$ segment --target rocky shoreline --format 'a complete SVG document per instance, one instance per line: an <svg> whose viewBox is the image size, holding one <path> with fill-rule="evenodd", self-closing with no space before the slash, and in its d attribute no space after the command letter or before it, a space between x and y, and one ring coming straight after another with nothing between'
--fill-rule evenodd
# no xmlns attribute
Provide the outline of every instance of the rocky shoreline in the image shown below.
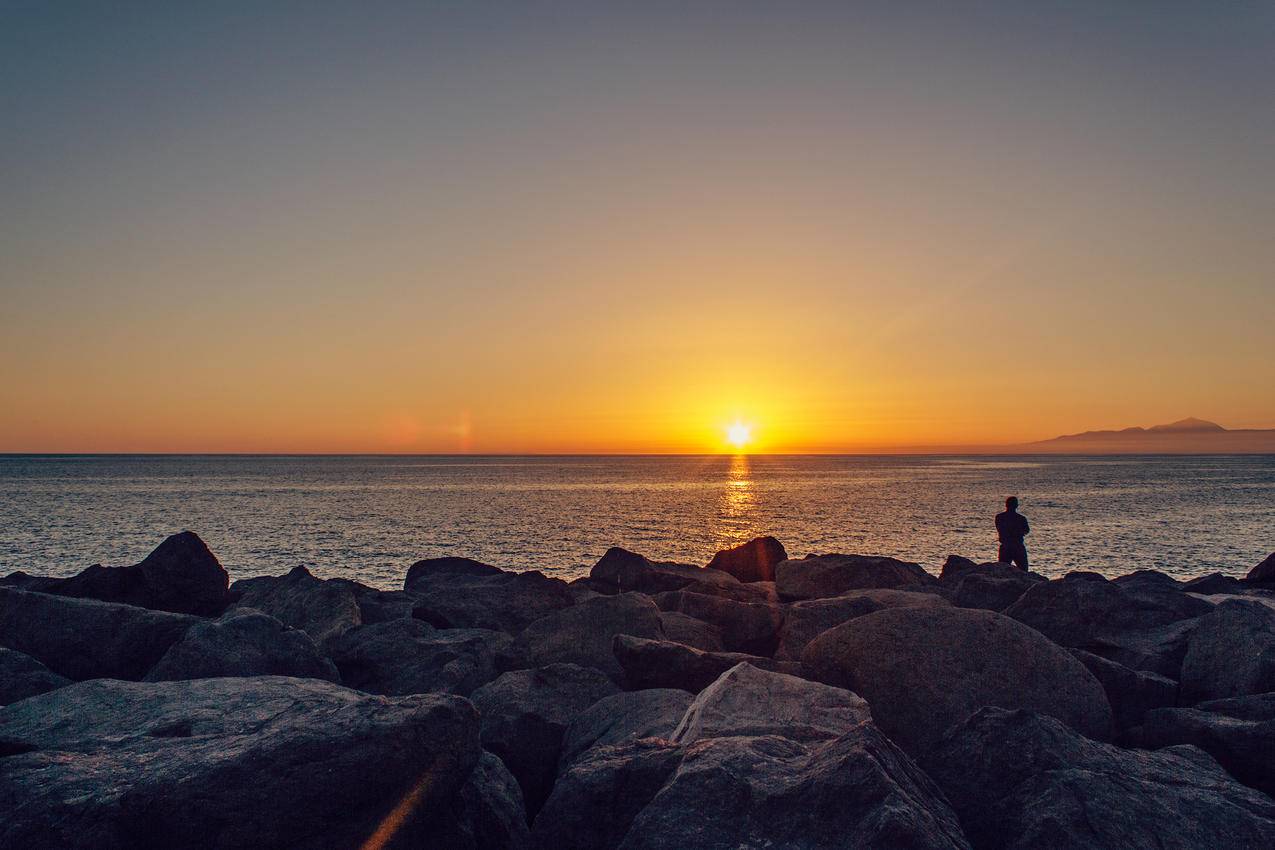
<svg viewBox="0 0 1275 850"><path fill-rule="evenodd" d="M1241 577L1217 574L1185 583L1146 569L1111 580L1081 571L1053 580L951 556L937 577L908 561L857 555L788 556L780 542L766 537L718 554L706 567L660 562L613 548L582 578L571 582L452 556L413 563L396 592L305 571L234 582L196 534L183 531L134 567L92 567L66 580L12 573L0 586L0 847L26 848L788 848L875 847L958 848L1269 848L1275 840L1275 554Z"/></svg>

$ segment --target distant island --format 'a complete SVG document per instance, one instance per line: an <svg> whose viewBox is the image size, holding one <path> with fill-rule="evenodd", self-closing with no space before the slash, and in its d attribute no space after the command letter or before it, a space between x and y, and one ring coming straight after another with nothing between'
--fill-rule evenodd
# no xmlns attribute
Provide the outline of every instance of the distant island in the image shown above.
<svg viewBox="0 0 1275 850"><path fill-rule="evenodd" d="M1088 431L1030 443L1023 446L1033 452L1092 454L1198 454L1275 453L1275 429L1228 429L1216 423L1196 418L1187 418L1172 423L1153 426L1149 428L1133 427L1117 430Z"/></svg>

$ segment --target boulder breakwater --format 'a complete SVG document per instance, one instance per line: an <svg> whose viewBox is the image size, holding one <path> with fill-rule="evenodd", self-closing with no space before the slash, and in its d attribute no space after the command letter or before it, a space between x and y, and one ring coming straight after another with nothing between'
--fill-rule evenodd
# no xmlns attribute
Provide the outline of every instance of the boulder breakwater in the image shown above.
<svg viewBox="0 0 1275 850"><path fill-rule="evenodd" d="M132 567L92 567L68 579L11 573L0 588L0 847L27 848L739 848L1270 848L1275 835L1275 554L1242 575L1215 574L1185 583L1147 569L1112 579L1082 571L1051 580L1006 565L949 557L938 576L904 560L842 553L790 558L779 541L765 537L718 554L705 566L652 561L636 553L611 548L585 577L570 582L457 557L422 560L407 568L400 591L307 572L234 581L196 534L183 531Z"/></svg>

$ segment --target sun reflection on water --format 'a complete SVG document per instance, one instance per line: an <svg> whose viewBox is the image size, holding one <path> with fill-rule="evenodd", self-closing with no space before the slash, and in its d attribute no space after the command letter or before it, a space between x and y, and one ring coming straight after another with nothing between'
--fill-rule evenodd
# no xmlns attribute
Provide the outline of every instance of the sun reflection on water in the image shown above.
<svg viewBox="0 0 1275 850"><path fill-rule="evenodd" d="M752 538L756 515L756 495L751 473L749 455L737 454L731 457L724 486L719 501L719 507L714 536L718 550L729 548Z"/></svg>

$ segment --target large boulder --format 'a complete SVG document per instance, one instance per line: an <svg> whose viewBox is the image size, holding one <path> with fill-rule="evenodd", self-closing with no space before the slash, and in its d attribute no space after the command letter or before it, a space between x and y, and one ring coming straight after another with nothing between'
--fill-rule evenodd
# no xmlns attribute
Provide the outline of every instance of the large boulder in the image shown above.
<svg viewBox="0 0 1275 850"><path fill-rule="evenodd" d="M188 615L150 610L134 606L59 596L0 587L0 644L35 658L55 673L73 680L96 678L140 680L199 618Z"/></svg>
<svg viewBox="0 0 1275 850"><path fill-rule="evenodd" d="M1111 709L1100 684L1078 660L1033 630L1009 618L984 610L937 607L911 607L880 610L826 632L806 647L802 661L808 674L821 681L851 690L866 699L879 726L908 752L919 757L935 744L946 729L980 707L1026 708L1054 716L1086 735L1099 739L1109 738L1112 725Z"/></svg>
<svg viewBox="0 0 1275 850"><path fill-rule="evenodd" d="M796 600L835 597L851 590L871 588L889 588L909 590L935 589L939 581L917 564L886 557L873 556L830 554L783 561L776 566L776 587L781 600Z"/></svg>
<svg viewBox="0 0 1275 850"><path fill-rule="evenodd" d="M43 664L26 654L0 646L0 706L12 703L68 685L71 680L52 672Z"/></svg>
<svg viewBox="0 0 1275 850"><path fill-rule="evenodd" d="M694 697L684 690L655 688L615 694L605 697L574 718L564 733L559 760L560 773L589 748L620 744L645 738L670 739Z"/></svg>
<svg viewBox="0 0 1275 850"><path fill-rule="evenodd" d="M660 618L662 629L667 639L708 652L719 652L724 650L721 628L677 611L660 611Z"/></svg>
<svg viewBox="0 0 1275 850"><path fill-rule="evenodd" d="M948 606L949 602L941 595L889 589L867 589L851 591L841 596L790 603L785 610L779 641L774 657L779 660L799 661L806 646L820 634L855 618L886 608L919 606L923 607Z"/></svg>
<svg viewBox="0 0 1275 850"><path fill-rule="evenodd" d="M614 592L636 591L651 594L703 585L714 586L738 585L738 579L720 570L670 562L653 562L643 556L618 547L611 547L590 571L590 580Z"/></svg>
<svg viewBox="0 0 1275 850"><path fill-rule="evenodd" d="M1247 582L1260 585L1275 585L1275 553L1272 553L1248 572L1245 579Z"/></svg>
<svg viewBox="0 0 1275 850"><path fill-rule="evenodd" d="M404 588L416 601L412 615L438 628L477 628L501 631L515 635L539 618L574 605L576 600L567 583L560 579L547 577L539 571L509 572L463 558L444 558L418 562L408 572Z"/></svg>
<svg viewBox="0 0 1275 850"><path fill-rule="evenodd" d="M1185 583L1157 570L1141 569L1128 574L1122 575L1111 580L1114 583L1126 589L1133 591L1182 590ZM1095 575L1090 573L1085 575Z"/></svg>
<svg viewBox="0 0 1275 850"><path fill-rule="evenodd" d="M1151 672L1174 680L1179 679L1190 637L1199 623L1198 618L1173 622L1162 626L1106 634L1088 643L1090 652L1134 670Z"/></svg>
<svg viewBox="0 0 1275 850"><path fill-rule="evenodd" d="M954 729L924 762L928 774L936 780L959 815L973 846L990 850L1035 850L1039 848L1161 848L1177 850L1200 848L1251 848L1275 846L1275 801L1235 782L1208 755L1190 746L1154 752L1125 750L1085 738L1053 718L1035 713L988 707L979 710Z"/></svg>
<svg viewBox="0 0 1275 850"><path fill-rule="evenodd" d="M760 669L746 662L741 662L727 671L696 696L672 735L674 743L691 744L702 739L736 736L778 735L796 741L815 741L838 738L858 724L872 719L868 705L862 698L846 690L775 672Z"/></svg>
<svg viewBox="0 0 1275 850"><path fill-rule="evenodd" d="M574 718L602 698L617 692L615 684L601 671L570 664L555 664L544 668L510 671L474 691L471 698L482 717L482 741L484 748L499 756L517 779L521 789L529 818L533 818L543 804L553 784L564 733Z"/></svg>
<svg viewBox="0 0 1275 850"><path fill-rule="evenodd" d="M339 587L348 587L353 594L360 613L360 624L367 625L398 619L411 618L417 599L404 591L385 591L346 578L332 578L325 581Z"/></svg>
<svg viewBox="0 0 1275 850"><path fill-rule="evenodd" d="M346 685L370 693L390 695L437 692L445 692L468 696L473 690L494 679L513 662L512 638L502 632L478 629L455 629L439 630L420 620L401 619L353 628L329 643L328 651Z"/></svg>
<svg viewBox="0 0 1275 850"><path fill-rule="evenodd" d="M530 836L521 791L515 779L500 759L484 750L462 788L453 797L446 817L432 819L425 839L416 846L426 848L445 848L449 850L520 850L529 846Z"/></svg>
<svg viewBox="0 0 1275 850"><path fill-rule="evenodd" d="M270 615L289 627L305 631L320 647L363 622L356 594L350 583L322 580L312 575L306 567L298 566L284 576L255 578L236 581L230 591L236 597L235 608L251 608Z"/></svg>
<svg viewBox="0 0 1275 850"><path fill-rule="evenodd" d="M274 618L252 609L234 609L217 620L196 623L171 647L145 677L146 682L224 677L241 677L271 675L316 678L334 682L339 681L337 670L330 660L320 655L312 639L303 631L288 628Z"/></svg>
<svg viewBox="0 0 1275 850"><path fill-rule="evenodd" d="M77 684L0 709L0 736L26 750L0 759L0 846L35 850L157 848L358 847L375 836L395 839L389 846L418 846L430 815L445 811L479 758L479 718L470 703L455 696L371 697L319 680L259 676L142 684L102 680Z"/></svg>
<svg viewBox="0 0 1275 850"><path fill-rule="evenodd" d="M569 663L601 670L618 683L624 684L624 671L612 651L612 643L617 634L662 640L664 636L659 609L648 597L639 593L623 593L615 596L601 596L552 613L533 622L517 637L515 646L528 665L538 667L558 663Z"/></svg>
<svg viewBox="0 0 1275 850"><path fill-rule="evenodd" d="M1246 589L1244 584L1240 579L1217 572L1186 581L1182 589L1187 592L1207 596L1222 594L1232 594L1243 593Z"/></svg>
<svg viewBox="0 0 1275 850"><path fill-rule="evenodd" d="M747 662L758 668L793 674L801 673L801 666L799 662L773 660L769 658L741 653L705 652L680 643L636 638L619 634L614 640L613 647L614 656L624 671L626 684L631 688L676 688L696 694L738 663Z"/></svg>
<svg viewBox="0 0 1275 850"><path fill-rule="evenodd" d="M1145 713L1155 708L1177 705L1178 683L1171 679L1151 672L1131 669L1115 662L1078 649L1070 649L1071 654L1078 659L1101 684L1112 708L1114 720L1118 729L1124 730L1141 723Z"/></svg>
<svg viewBox="0 0 1275 850"><path fill-rule="evenodd" d="M653 598L661 610L681 613L714 625L721 631L723 647L728 651L764 656L771 656L777 647L784 618L784 608L778 604L762 602L746 602L689 591L673 591L659 594Z"/></svg>
<svg viewBox="0 0 1275 850"><path fill-rule="evenodd" d="M946 596L957 607L1002 611L1017 601L1033 586L1046 580L1043 576L1000 564L983 565L1002 569L982 569L968 572L952 582Z"/></svg>
<svg viewBox="0 0 1275 850"><path fill-rule="evenodd" d="M220 614L228 602L228 575L215 556L194 532L185 531L167 538L139 564L125 567L106 567L96 564L69 578L39 578L18 574L8 577L4 583L32 590L64 596L125 604L157 610L208 616Z"/></svg>
<svg viewBox="0 0 1275 850"><path fill-rule="evenodd" d="M788 558L787 554L782 544L774 537L764 536L716 553L706 568L719 570L733 576L742 582L771 582L775 580L775 566Z"/></svg>
<svg viewBox="0 0 1275 850"><path fill-rule="evenodd" d="M1198 747L1213 756L1235 779L1275 797L1275 693L1259 695L1206 702L1194 708L1160 708L1148 712L1140 726L1131 731L1130 740L1134 745L1149 749L1188 744Z"/></svg>
<svg viewBox="0 0 1275 850"><path fill-rule="evenodd" d="M1200 701L1275 691L1275 610L1256 601L1227 600L1218 605L1213 611L1200 619L1189 640L1181 671L1181 700L1186 704Z"/></svg>

